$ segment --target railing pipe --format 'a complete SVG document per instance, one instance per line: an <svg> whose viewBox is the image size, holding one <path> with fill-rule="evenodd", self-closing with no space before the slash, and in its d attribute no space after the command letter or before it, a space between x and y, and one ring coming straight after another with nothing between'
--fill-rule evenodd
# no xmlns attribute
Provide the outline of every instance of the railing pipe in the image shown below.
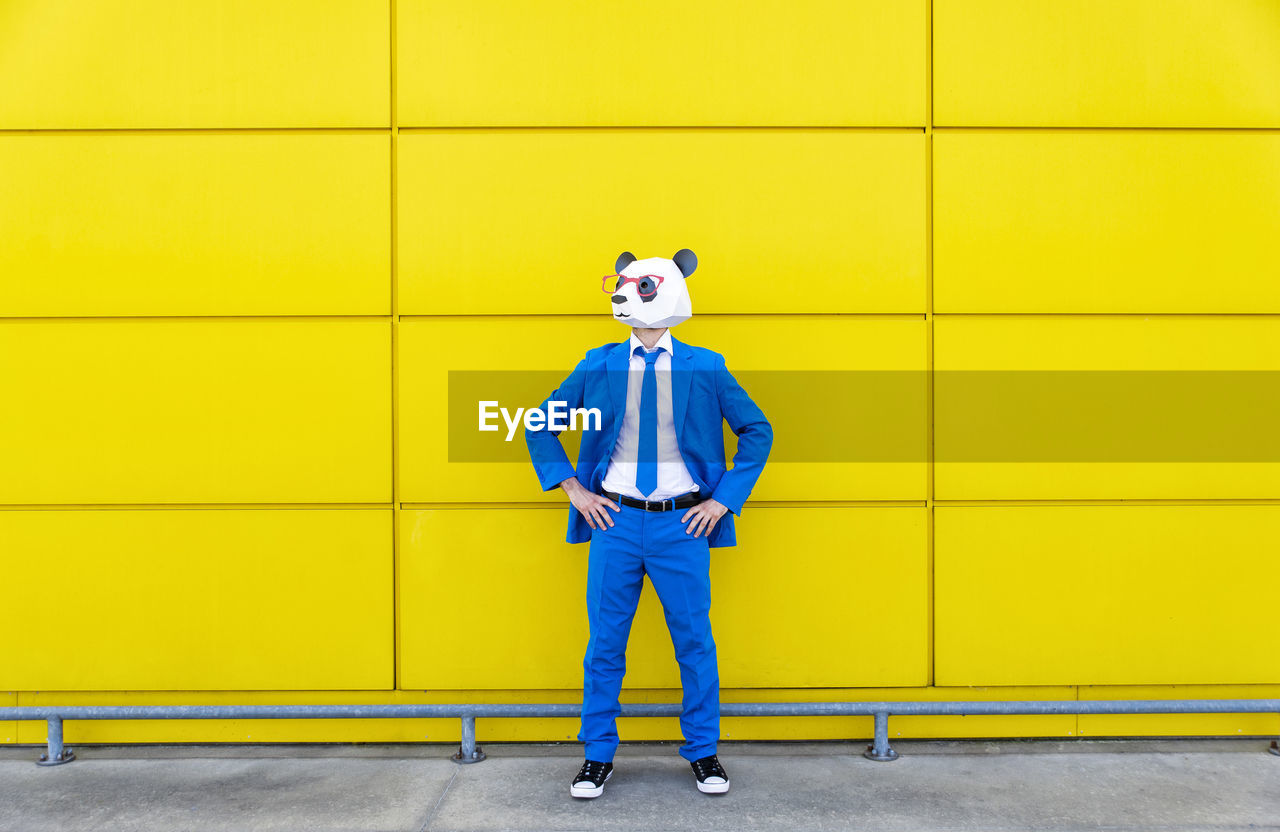
<svg viewBox="0 0 1280 832"><path fill-rule="evenodd" d="M578 703L442 704L405 703L351 705L150 705L130 706L52 705L0 707L0 720L45 720L48 724L48 750L38 761L43 765L57 765L75 759L74 753L63 745L63 720L387 718L461 718L461 743L453 759L464 764L485 760L485 753L477 747L475 720L482 717L579 717L582 706ZM1168 700L1115 700L836 702L721 703L721 716L873 716L875 737L864 756L882 762L898 758L888 739L889 716L978 715L1235 713L1280 713L1280 699L1174 699ZM621 717L669 717L681 715L681 704L622 704ZM1280 755L1280 747L1273 741L1270 753Z"/></svg>
<svg viewBox="0 0 1280 832"><path fill-rule="evenodd" d="M47 750L37 761L37 765L48 766L54 766L69 762L75 759L75 755L72 750L64 747L63 740L63 720L57 716L50 716L47 720Z"/></svg>
<svg viewBox="0 0 1280 832"><path fill-rule="evenodd" d="M455 761L461 763L473 763L485 760L486 754L476 746L475 716L462 716L461 721L460 746L458 751L452 756Z"/></svg>

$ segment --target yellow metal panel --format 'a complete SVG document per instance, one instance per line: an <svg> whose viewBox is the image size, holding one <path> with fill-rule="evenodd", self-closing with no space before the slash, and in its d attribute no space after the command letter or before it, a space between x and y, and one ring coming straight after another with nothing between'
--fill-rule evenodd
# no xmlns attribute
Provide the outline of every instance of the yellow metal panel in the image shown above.
<svg viewBox="0 0 1280 832"><path fill-rule="evenodd" d="M17 320L0 323L0 388L16 406L0 408L0 503L385 502L391 499L390 442L391 413L390 324L381 321L241 320L90 320L74 321Z"/></svg>
<svg viewBox="0 0 1280 832"><path fill-rule="evenodd" d="M17 732L19 723L12 720L0 720L0 744L16 743L18 740ZM14 707L18 705L17 696L16 692L0 692L0 707Z"/></svg>
<svg viewBox="0 0 1280 832"><path fill-rule="evenodd" d="M741 518L738 547L712 551L713 620L723 687L924 686L928 675L926 515L923 507L801 508L754 507ZM401 512L400 569L401 686L420 689L533 687L581 689L582 657L588 635L584 600L588 546L564 544L565 515L557 509L409 509ZM679 688L680 681L660 603L647 580L632 631L626 682L628 688ZM833 551L831 529L841 529L838 549Z"/></svg>
<svg viewBox="0 0 1280 832"><path fill-rule="evenodd" d="M595 318L449 318L402 321L399 328L398 347L397 450L400 500L408 502L455 501L493 502L504 501L551 501L569 504L561 491L543 492L531 465L522 432L517 433L508 449L510 461L450 461L449 372L506 372L517 378L520 374L538 370L550 376L566 377L590 347L627 338L627 330L602 314ZM549 386L544 390L529 390L531 400L501 404L513 412L516 407L536 407L555 387ZM576 460L576 444L572 432L561 435L571 460ZM456 430L477 429L476 422L458 422ZM514 382L503 375L502 388ZM490 434L500 441L505 433Z"/></svg>
<svg viewBox="0 0 1280 832"><path fill-rule="evenodd" d="M934 135L935 312L1280 312L1280 289L1271 242L1280 237L1280 133L1128 131L1069 132L977 131Z"/></svg>
<svg viewBox="0 0 1280 832"><path fill-rule="evenodd" d="M1262 735L1273 737L1280 733L1280 714L1149 714L1145 715L1080 715L1080 735L1093 737L1137 735L1144 736L1175 736L1192 735L1225 736L1237 735L1252 736ZM1079 693L1080 700L1121 699L1182 699L1186 698L1223 699L1247 699L1280 698L1280 685L1196 685L1192 686L1081 686Z"/></svg>
<svg viewBox="0 0 1280 832"><path fill-rule="evenodd" d="M0 11L0 128L255 127L387 126L390 108L389 4L370 0L312 0L304 4L274 0L221 0L215 3L176 3L158 0L6 0Z"/></svg>
<svg viewBox="0 0 1280 832"><path fill-rule="evenodd" d="M390 510L143 510L0 510L0 546L7 554L5 573L15 590L0 611L0 629L11 638L5 662L0 667L0 686L17 690L158 690L388 688L393 686L393 626L391 520Z"/></svg>
<svg viewBox="0 0 1280 832"><path fill-rule="evenodd" d="M974 408L990 402L970 395L963 371L1045 372L1045 384L1057 384L1049 374L1056 371L1193 371L1202 374L1196 379L1189 373L1184 385L1207 384L1216 372L1267 371L1259 385L1258 409L1243 407L1237 415L1242 433L1229 446L1238 449L1251 435L1270 442L1269 420L1272 406L1261 387L1280 367L1280 320L1267 316L982 316L940 317L935 320L935 435L935 494L940 499L1075 499L1272 498L1280 496L1280 463L1205 460L1125 461L1125 449L1112 447L1103 435L1093 447L1059 438L1077 416L1101 413L1100 424L1131 425L1137 420L1131 412L1116 412L1108 401L1080 401L1074 410L1045 413L1038 400L1009 398L1000 400L1002 420L1024 426L1013 432L974 419ZM1088 461L957 461L967 450L987 442L1015 442L1065 455L1064 449L1082 448ZM1210 397L1202 410L1147 413L1152 430L1174 437L1182 426L1193 430L1198 420L1222 408ZM1062 384L1080 383L1084 373L1064 374ZM1208 450L1202 436L1187 446Z"/></svg>
<svg viewBox="0 0 1280 832"><path fill-rule="evenodd" d="M1099 315L1021 316L940 316L935 323L935 362L939 370L1272 370L1280 368L1280 320L1266 316L1105 316Z"/></svg>
<svg viewBox="0 0 1280 832"><path fill-rule="evenodd" d="M0 316L382 314L390 312L390 226L389 139L386 135L282 134L60 134L0 136L0 181L5 182L5 198L0 199Z"/></svg>
<svg viewBox="0 0 1280 832"><path fill-rule="evenodd" d="M923 125L925 116L926 4L921 0L902 3L758 0L747 3L658 0L641 4L511 2L507 0L455 0L429 3L403 3L397 8L399 121L403 125L435 126L534 125Z"/></svg>
<svg viewBox="0 0 1280 832"><path fill-rule="evenodd" d="M728 367L773 423L776 443L765 470L751 496L753 500L922 500L926 495L925 325L923 319L826 316L700 317L673 329L678 338L723 353ZM562 491L541 492L521 431L505 446L506 429L484 435L493 441L484 447L499 449L491 461L461 461L474 458L450 449L478 447L478 402L460 405L462 416L451 425L447 403L451 371L486 371L497 375L496 390L528 386L529 401L494 399L514 413L515 407L535 407L568 375L589 348L626 339L630 331L602 313L589 317L477 317L403 321L400 325L398 443L401 500L412 502L552 501L568 505ZM798 384L813 371L895 371L904 385L920 384L919 397L898 399L917 409L894 411L887 435L916 452L901 461L847 461L857 450L846 445L846 461L816 461L807 447L795 447L804 435L826 431L846 415L814 411L807 399L793 397ZM853 400L873 410L882 403L862 401L863 391L876 389L868 374L846 376ZM575 435L568 431L561 437L571 461L578 459ZM725 450L730 459L735 448L731 433ZM544 371L528 381L527 372Z"/></svg>
<svg viewBox="0 0 1280 832"><path fill-rule="evenodd" d="M1280 529L1280 506L1268 505L938 506L935 516L935 668L939 685L1101 685L1278 683L1280 676L1272 657L1280 626L1268 605L1248 602L1250 588L1273 585L1280 573L1273 551L1258 542L1274 539Z"/></svg>
<svg viewBox="0 0 1280 832"><path fill-rule="evenodd" d="M837 316L695 317L676 330L678 336L725 354L727 365L764 411L774 428L774 445L765 470L752 493L751 500L923 500L927 495L927 349L925 321L913 318L857 318ZM856 410L856 414L815 405L832 391L812 389L798 394L812 376L814 386L832 383L847 385L847 397L834 396L831 400ZM833 437L855 418L868 432L867 442ZM888 443L901 453L885 454L889 461L849 461L875 455L867 443ZM831 461L814 460L823 437L830 437ZM737 442L729 433L725 451L731 458ZM868 415L882 412L887 422ZM880 375L890 377L888 382L875 380ZM873 399L883 390L886 400Z"/></svg>
<svg viewBox="0 0 1280 832"><path fill-rule="evenodd" d="M1023 0L934 0L933 11L934 121L940 125L1280 127L1280 6L1272 0L1062 0L1052 3L1028 3Z"/></svg>
<svg viewBox="0 0 1280 832"><path fill-rule="evenodd" d="M1010 716L967 715L959 716L902 716L889 718L889 737L921 738L1028 737L1072 737L1078 733L1076 714L1042 714ZM878 697L866 696L867 701L969 701L1007 701L1070 700L1076 698L1075 689L1069 686L931 687L925 688L884 690ZM867 735L871 735L872 724L869 717Z"/></svg>
<svg viewBox="0 0 1280 832"><path fill-rule="evenodd" d="M406 314L471 314L602 313L608 306L599 284L624 249L640 257L669 257L685 246L697 253L700 265L689 282L695 312L924 312L925 146L922 132L869 133L821 130L549 130L467 130L404 134L398 142L399 310Z"/></svg>

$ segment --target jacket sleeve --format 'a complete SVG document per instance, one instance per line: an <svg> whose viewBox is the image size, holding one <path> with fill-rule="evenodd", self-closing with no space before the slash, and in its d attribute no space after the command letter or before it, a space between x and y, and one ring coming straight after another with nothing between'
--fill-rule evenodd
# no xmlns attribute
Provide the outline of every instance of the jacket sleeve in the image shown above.
<svg viewBox="0 0 1280 832"><path fill-rule="evenodd" d="M722 414L738 438L738 445L731 468L725 472L711 497L724 505L736 515L740 515L744 504L763 469L772 445L773 429L767 418L727 369L722 356L718 356L715 372L717 393Z"/></svg>
<svg viewBox="0 0 1280 832"><path fill-rule="evenodd" d="M544 429L524 432L532 463L542 489L548 491L558 487L560 483L577 475L558 437L562 430ZM567 378L541 403L540 407L545 413L551 401L564 402L569 409L582 407L587 370L585 357Z"/></svg>

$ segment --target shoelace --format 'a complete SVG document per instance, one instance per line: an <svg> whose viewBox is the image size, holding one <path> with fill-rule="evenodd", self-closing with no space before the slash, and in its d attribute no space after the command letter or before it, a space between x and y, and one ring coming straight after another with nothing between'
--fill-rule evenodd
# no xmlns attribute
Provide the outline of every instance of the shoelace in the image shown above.
<svg viewBox="0 0 1280 832"><path fill-rule="evenodd" d="M575 782L586 780L597 782L604 774L606 764L602 762L588 760L584 762Z"/></svg>
<svg viewBox="0 0 1280 832"><path fill-rule="evenodd" d="M694 766L699 780L704 780L710 776L717 776L726 780L728 779L726 774L716 757L712 757L694 761Z"/></svg>

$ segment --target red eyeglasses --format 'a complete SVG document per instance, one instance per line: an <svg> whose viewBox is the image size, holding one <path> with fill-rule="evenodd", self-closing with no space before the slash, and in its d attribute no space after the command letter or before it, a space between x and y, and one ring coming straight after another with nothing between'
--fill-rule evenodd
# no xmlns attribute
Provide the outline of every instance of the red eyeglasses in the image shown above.
<svg viewBox="0 0 1280 832"><path fill-rule="evenodd" d="M609 294L613 294L621 290L623 286L629 283L635 283L640 297L651 297L656 294L663 280L661 275L624 276L617 274L604 276L602 280L602 292ZM614 278L618 279L614 287L610 288L608 282Z"/></svg>

